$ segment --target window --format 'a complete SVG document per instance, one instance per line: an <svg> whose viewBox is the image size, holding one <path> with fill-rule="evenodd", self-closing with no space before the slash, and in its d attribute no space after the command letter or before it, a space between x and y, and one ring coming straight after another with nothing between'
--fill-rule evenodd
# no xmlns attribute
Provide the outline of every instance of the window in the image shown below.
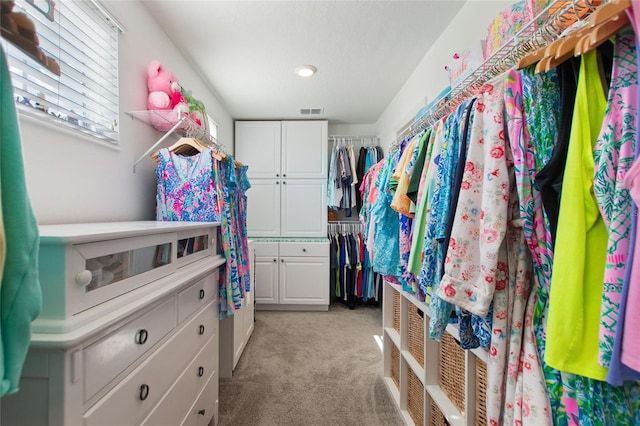
<svg viewBox="0 0 640 426"><path fill-rule="evenodd" d="M207 113L207 117L209 132L210 136L215 140L217 140L217 135L218 125Z"/></svg>
<svg viewBox="0 0 640 426"><path fill-rule="evenodd" d="M120 29L95 1L87 0L15 0L14 12L27 14L35 25L39 45L2 28L3 48L6 54L12 79L16 101L20 104L19 111L44 116L52 120L114 144L118 144L118 119L119 115L118 86L118 34Z"/></svg>

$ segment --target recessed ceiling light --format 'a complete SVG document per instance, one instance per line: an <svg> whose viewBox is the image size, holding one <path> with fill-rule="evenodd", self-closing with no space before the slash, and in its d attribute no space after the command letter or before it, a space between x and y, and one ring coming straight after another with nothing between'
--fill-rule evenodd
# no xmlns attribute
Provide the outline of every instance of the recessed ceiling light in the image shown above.
<svg viewBox="0 0 640 426"><path fill-rule="evenodd" d="M303 65L296 68L295 71L300 77L309 77L313 75L317 70L316 66L310 65Z"/></svg>

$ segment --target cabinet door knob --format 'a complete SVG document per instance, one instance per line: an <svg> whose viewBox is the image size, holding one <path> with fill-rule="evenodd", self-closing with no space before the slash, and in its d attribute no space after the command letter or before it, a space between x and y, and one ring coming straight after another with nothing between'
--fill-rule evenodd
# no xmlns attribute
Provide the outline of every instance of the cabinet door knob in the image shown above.
<svg viewBox="0 0 640 426"><path fill-rule="evenodd" d="M204 369L201 365L198 369L198 377L202 377L204 374Z"/></svg>
<svg viewBox="0 0 640 426"><path fill-rule="evenodd" d="M278 185L281 183L278 181L275 183Z"/></svg>
<svg viewBox="0 0 640 426"><path fill-rule="evenodd" d="M148 338L148 331L145 329L141 329L137 331L135 339L136 343L141 345L145 344Z"/></svg>
<svg viewBox="0 0 640 426"><path fill-rule="evenodd" d="M87 270L84 270L76 274L75 279L76 283L81 286L84 286L89 285L92 279L92 275L91 271Z"/></svg>
<svg viewBox="0 0 640 426"><path fill-rule="evenodd" d="M206 412L205 409L202 409L198 411L198 414L204 416Z"/></svg>
<svg viewBox="0 0 640 426"><path fill-rule="evenodd" d="M204 334L205 330L205 326L201 324L199 327L199 334L202 335Z"/></svg>
<svg viewBox="0 0 640 426"><path fill-rule="evenodd" d="M286 184L286 181L281 182L284 184L282 185Z"/></svg>
<svg viewBox="0 0 640 426"><path fill-rule="evenodd" d="M286 177L286 174L283 174L283 177Z"/></svg>
<svg viewBox="0 0 640 426"><path fill-rule="evenodd" d="M273 262L275 263L278 261L275 259L273 259Z"/></svg>
<svg viewBox="0 0 640 426"><path fill-rule="evenodd" d="M276 177L279 177L279 174L276 174Z"/></svg>
<svg viewBox="0 0 640 426"><path fill-rule="evenodd" d="M281 259L281 263L285 262L284 261L284 259Z"/></svg>
<svg viewBox="0 0 640 426"><path fill-rule="evenodd" d="M148 385L146 384L142 384L139 389L139 397L142 402L148 398L150 389Z"/></svg>
<svg viewBox="0 0 640 426"><path fill-rule="evenodd" d="M199 293L199 297L200 299L204 299L205 295L205 291L204 289L200 289Z"/></svg>
<svg viewBox="0 0 640 426"><path fill-rule="evenodd" d="M304 249L303 247L302 252L306 252L307 251L305 247Z"/></svg>

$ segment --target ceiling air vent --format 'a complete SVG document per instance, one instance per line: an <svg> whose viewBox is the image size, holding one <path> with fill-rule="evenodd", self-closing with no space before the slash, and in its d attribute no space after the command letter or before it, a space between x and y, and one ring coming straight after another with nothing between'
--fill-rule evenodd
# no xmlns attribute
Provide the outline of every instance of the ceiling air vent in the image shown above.
<svg viewBox="0 0 640 426"><path fill-rule="evenodd" d="M307 116L312 115L322 115L324 111L324 108L300 108L300 114L303 115Z"/></svg>

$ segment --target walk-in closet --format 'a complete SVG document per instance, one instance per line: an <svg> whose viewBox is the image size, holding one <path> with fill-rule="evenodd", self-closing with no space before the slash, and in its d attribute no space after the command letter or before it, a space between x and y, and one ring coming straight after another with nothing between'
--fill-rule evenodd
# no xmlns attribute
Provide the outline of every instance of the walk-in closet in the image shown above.
<svg viewBox="0 0 640 426"><path fill-rule="evenodd" d="M378 0L238 1L0 0L0 426L402 426L607 426L640 425L640 292L637 177L640 171L639 84L640 5L630 0L486 0L432 1Z"/></svg>

